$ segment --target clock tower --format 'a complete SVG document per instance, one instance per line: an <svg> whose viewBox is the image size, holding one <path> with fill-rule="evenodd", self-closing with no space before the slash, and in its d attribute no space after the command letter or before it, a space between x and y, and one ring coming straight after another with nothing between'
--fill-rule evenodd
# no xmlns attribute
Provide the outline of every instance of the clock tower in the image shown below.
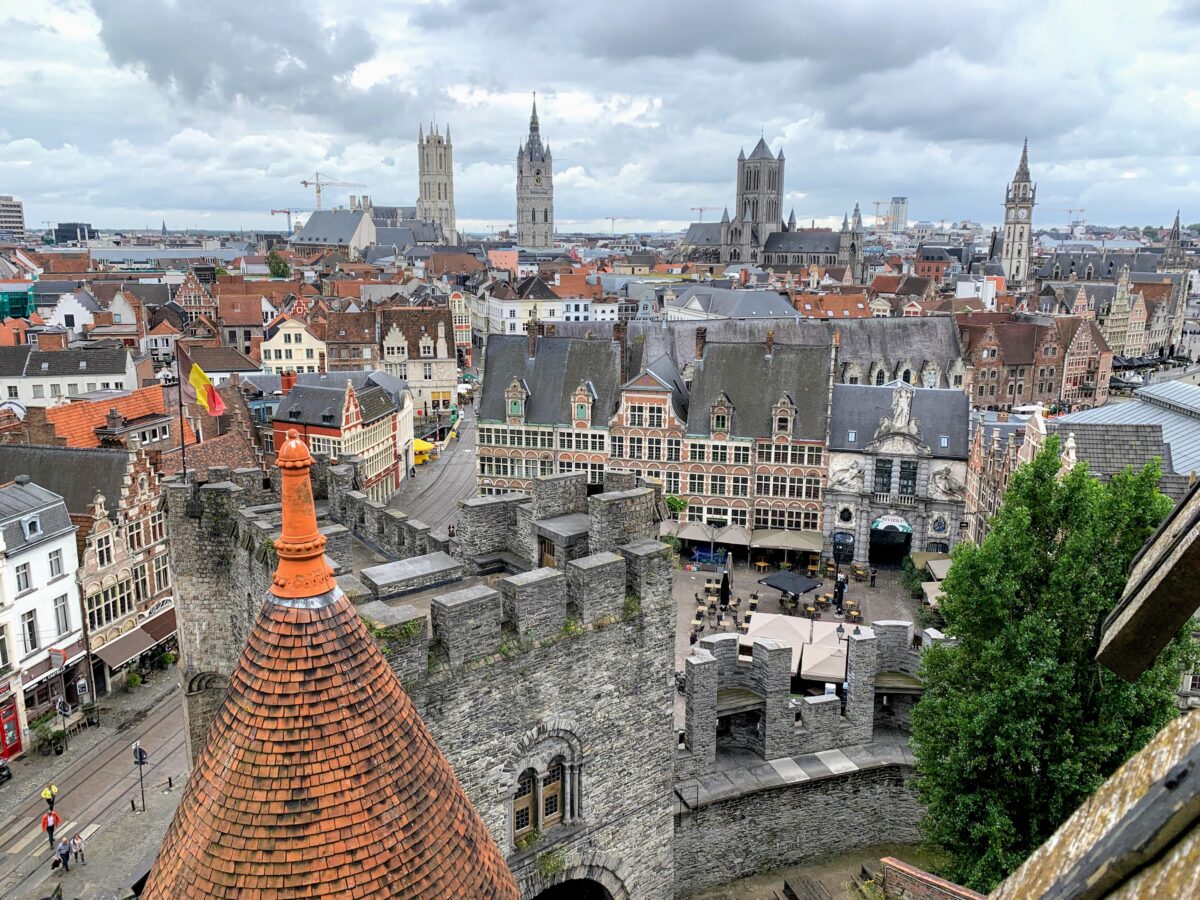
<svg viewBox="0 0 1200 900"><path fill-rule="evenodd" d="M549 248L553 246L554 223L552 153L548 144L543 145L540 133L535 94L527 140L519 148L517 156L517 240L519 245L530 249Z"/></svg>
<svg viewBox="0 0 1200 900"><path fill-rule="evenodd" d="M1036 186L1031 182L1028 164L1026 139L1015 175L1006 192L1002 264L1008 287L1019 287L1029 280L1032 250L1032 214L1035 204Z"/></svg>

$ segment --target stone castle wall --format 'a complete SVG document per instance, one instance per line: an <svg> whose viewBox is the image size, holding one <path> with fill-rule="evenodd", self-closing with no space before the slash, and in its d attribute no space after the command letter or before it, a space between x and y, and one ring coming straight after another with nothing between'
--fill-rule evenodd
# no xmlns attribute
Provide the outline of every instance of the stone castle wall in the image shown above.
<svg viewBox="0 0 1200 900"><path fill-rule="evenodd" d="M759 872L794 865L822 856L882 843L918 842L922 837L918 825L922 810L911 782L913 771L907 766L892 765L796 783L718 801L698 809L676 812L674 823L675 895L685 895Z"/></svg>

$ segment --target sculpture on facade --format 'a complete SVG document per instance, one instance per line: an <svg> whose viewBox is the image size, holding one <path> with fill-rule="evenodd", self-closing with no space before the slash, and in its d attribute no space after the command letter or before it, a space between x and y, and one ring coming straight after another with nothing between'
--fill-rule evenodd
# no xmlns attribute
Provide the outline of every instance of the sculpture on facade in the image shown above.
<svg viewBox="0 0 1200 900"><path fill-rule="evenodd" d="M930 478L931 486L945 498L960 498L964 495L965 487L955 476L951 466L946 465L933 470Z"/></svg>
<svg viewBox="0 0 1200 900"><path fill-rule="evenodd" d="M861 463L857 460L852 460L847 467L837 469L831 472L829 483L830 489L855 492L863 490L864 471Z"/></svg>

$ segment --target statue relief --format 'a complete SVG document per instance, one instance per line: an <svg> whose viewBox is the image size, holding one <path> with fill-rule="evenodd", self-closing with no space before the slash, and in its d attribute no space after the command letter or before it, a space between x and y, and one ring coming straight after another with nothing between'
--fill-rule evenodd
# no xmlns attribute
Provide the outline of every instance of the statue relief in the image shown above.
<svg viewBox="0 0 1200 900"><path fill-rule="evenodd" d="M860 461L854 460L846 467L834 470L830 473L829 489L856 492L863 491L864 471Z"/></svg>
<svg viewBox="0 0 1200 900"><path fill-rule="evenodd" d="M893 392L892 403L892 414L891 421L893 426L898 430L903 430L907 428L910 419L911 405L913 397L913 389L906 385L896 386Z"/></svg>
<svg viewBox="0 0 1200 900"><path fill-rule="evenodd" d="M956 499L963 497L965 490L965 486L955 478L952 468L947 465L936 469L931 473L930 482L932 489L945 498Z"/></svg>

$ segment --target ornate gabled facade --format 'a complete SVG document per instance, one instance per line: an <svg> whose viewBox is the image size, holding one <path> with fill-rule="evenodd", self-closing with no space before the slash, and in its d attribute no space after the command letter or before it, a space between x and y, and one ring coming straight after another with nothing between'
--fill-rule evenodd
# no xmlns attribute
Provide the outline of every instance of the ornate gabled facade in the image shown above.
<svg viewBox="0 0 1200 900"><path fill-rule="evenodd" d="M324 556L326 539L319 530L309 473L314 461L294 430L278 452L282 484L282 535L273 543L279 559L273 582L239 658L142 896L154 900L251 897L482 898L517 900L520 892L495 842L351 601L339 589Z"/></svg>
<svg viewBox="0 0 1200 900"><path fill-rule="evenodd" d="M217 303L213 296L198 279L193 270L189 269L183 281L176 290L173 299L185 312L189 321L193 321L202 316L214 323L217 319ZM214 328L214 337L216 332Z"/></svg>
<svg viewBox="0 0 1200 900"><path fill-rule="evenodd" d="M855 562L891 563L913 551L948 552L961 536L968 451L969 402L963 392L912 387L900 381L884 385L834 385L830 426L829 483L825 498L825 535L828 554L836 542L853 546Z"/></svg>
<svg viewBox="0 0 1200 900"><path fill-rule="evenodd" d="M523 247L531 249L546 249L554 246L553 159L549 144L542 142L535 98L530 119L529 132L525 142L519 147L517 157L517 242Z"/></svg>

